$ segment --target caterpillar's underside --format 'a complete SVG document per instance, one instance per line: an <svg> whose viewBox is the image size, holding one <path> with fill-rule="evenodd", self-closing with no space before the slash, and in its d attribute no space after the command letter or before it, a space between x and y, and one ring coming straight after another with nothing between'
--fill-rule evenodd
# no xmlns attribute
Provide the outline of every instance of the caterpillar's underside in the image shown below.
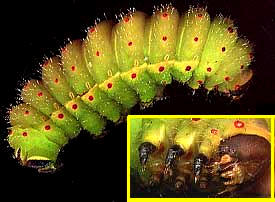
<svg viewBox="0 0 275 202"><path fill-rule="evenodd" d="M202 192L206 192L214 194L223 194L227 192L232 192L244 184L249 182L251 187L264 173L270 174L270 164L271 160L270 143L270 129L265 119L212 119L186 118L182 119L176 118L131 118L130 121L130 156L131 176L132 186L131 193L136 197L140 197L146 188L141 189L134 186L135 181L139 182L137 186L141 187L144 186L148 189L156 189L152 194L158 194L156 187L161 187L164 193L169 191L183 193L192 193L192 187L196 187ZM265 195L269 196L268 191L262 193L254 187L253 194ZM221 168L227 166L227 170L222 171ZM268 186L265 190L271 190ZM238 168L242 169L237 172ZM270 179L263 183L267 183Z"/></svg>
<svg viewBox="0 0 275 202"><path fill-rule="evenodd" d="M88 30L86 39L73 41L61 49L61 56L51 58L42 65L42 81L31 80L25 84L21 94L23 102L10 110L10 122L12 126L10 129L9 142L24 164L31 160L47 160L55 162L60 148L72 138L79 134L80 130L84 129L95 135L100 135L106 124L106 120L116 122L131 108L139 102L148 103L152 101L161 87L171 83L172 79L182 83L187 83L191 87L195 89L202 85L210 90L214 88L222 92L226 91L237 90L251 78L253 72L248 67L253 57L252 49L247 40L238 38L236 28L230 18L216 17L211 23L208 12L201 8L190 8L186 14L180 16L176 9L170 6L166 6L156 10L152 16L148 17L142 12L134 11L121 17L120 21L115 25L108 21L100 22Z"/></svg>

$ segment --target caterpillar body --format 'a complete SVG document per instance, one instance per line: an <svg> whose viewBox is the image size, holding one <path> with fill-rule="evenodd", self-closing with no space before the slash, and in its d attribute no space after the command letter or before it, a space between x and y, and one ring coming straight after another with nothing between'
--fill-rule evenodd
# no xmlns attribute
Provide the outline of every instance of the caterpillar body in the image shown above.
<svg viewBox="0 0 275 202"><path fill-rule="evenodd" d="M132 118L130 121L130 137L131 197L160 197L160 192L165 197L170 197L169 193L178 193L185 197L233 196L240 191L244 194L266 197L270 197L270 173L271 162L270 129L268 126L268 121L263 119L213 119L185 118L181 119L177 118ZM258 184L266 184L264 191ZM249 190L242 190L247 188L247 182L251 189L249 194ZM265 183L259 183L260 180L265 181ZM269 177L264 178L265 174Z"/></svg>
<svg viewBox="0 0 275 202"><path fill-rule="evenodd" d="M175 80L181 83L186 83L194 89L202 85L210 90L215 88L222 92L226 91L237 90L252 78L252 70L248 68L253 58L252 46L244 39L238 38L237 30L230 18L216 17L211 23L209 14L202 8L190 8L186 14L180 16L177 10L171 6L163 6L155 11L151 17L146 16L143 12L133 11L126 15L121 16L119 22L115 25L108 21L103 21L88 29L87 38L83 40L74 40L61 49L60 56L49 58L42 66L42 80L31 80L26 83L21 92L23 103L13 106L8 114L11 126L8 138L10 144L15 150L15 154L26 166L30 161L41 160L46 160L54 163L61 147L65 145L68 141L78 135L81 129L86 130L92 134L100 135L104 129L107 121L118 122L124 114L139 102L149 104L163 87Z"/></svg>

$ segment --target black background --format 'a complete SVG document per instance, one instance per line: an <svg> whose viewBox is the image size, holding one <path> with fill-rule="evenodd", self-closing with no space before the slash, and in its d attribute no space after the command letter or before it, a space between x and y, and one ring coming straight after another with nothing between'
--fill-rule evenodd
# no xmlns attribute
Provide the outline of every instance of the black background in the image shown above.
<svg viewBox="0 0 275 202"><path fill-rule="evenodd" d="M56 54L67 38L75 39L85 37L85 28L93 25L96 18L103 20L107 17L109 19L115 19L115 14L126 12L128 8L134 7L151 15L153 6L171 2L181 13L187 10L189 5L206 5L211 17L221 13L234 19L242 36L246 36L255 46L255 60L251 66L254 71L254 76L240 101L233 101L225 96L211 92L209 94L200 88L192 97L192 91L187 86L182 87L176 83L166 88L167 100L158 101L150 109L142 110L137 106L132 110L132 114L275 114L275 78L274 29L274 1L270 0L245 1L233 0L186 1L175 0L169 1L137 0L105 1L64 0L60 1L11 1L7 4L1 3L2 14L6 11L2 18L1 29L3 35L1 45L2 49L0 81L1 97L0 101L1 125L0 182L3 186L2 193L15 193L11 196L19 196L33 198L34 194L40 193L42 197L51 196L58 192L61 197L74 195L81 196L86 196L91 199L107 201L126 201L126 124L115 125L108 124L108 135L96 141L83 131L79 137L66 146L61 154L61 162L65 165L54 174L39 174L31 169L23 168L12 158L11 151L6 141L2 141L6 136L6 130L5 112L10 104L15 104L24 79L39 78L39 66L45 56Z"/></svg>

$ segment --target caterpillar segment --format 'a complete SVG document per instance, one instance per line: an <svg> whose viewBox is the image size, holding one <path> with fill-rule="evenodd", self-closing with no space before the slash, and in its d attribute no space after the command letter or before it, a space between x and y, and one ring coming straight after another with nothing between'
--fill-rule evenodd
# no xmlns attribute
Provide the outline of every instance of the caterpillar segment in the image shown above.
<svg viewBox="0 0 275 202"><path fill-rule="evenodd" d="M92 87L95 83L86 66L86 63L84 59L84 55L82 45L82 41L80 40L76 40L72 41L68 44L62 49L62 60L63 68L66 78L70 85L78 95L81 95L85 93L89 90L88 86Z"/></svg>
<svg viewBox="0 0 275 202"><path fill-rule="evenodd" d="M253 182L262 176L258 174L265 172L270 166L270 129L266 120L262 119L176 119L146 119L140 119L138 126L142 128L135 135L131 141L131 158L136 155L134 151L139 154L139 161L131 161L131 163L138 163L138 165L131 165L132 170L130 175L142 177L142 182L146 185L155 185L170 184L171 180L175 183L170 185L177 191L182 192L191 187L196 187L201 191L221 195L235 190L244 183ZM265 148L259 149L264 145Z"/></svg>
<svg viewBox="0 0 275 202"><path fill-rule="evenodd" d="M248 67L253 58L252 49L246 40L238 39L236 29L231 20L221 17L216 17L212 23L208 14L205 9L191 7L186 14L181 16L177 10L171 6L163 6L155 11L151 17L139 11L133 11L123 16L116 25L109 21L103 21L89 28L85 39L72 41L62 48L60 55L49 59L42 65L42 80L30 80L23 88L21 94L23 102L32 107L38 112L47 117L41 126L48 121L52 125L51 130L47 131L49 137L55 136L55 143L59 135L64 135L69 139L75 137L82 128L93 134L99 135L104 129L107 119L116 122L135 105L139 102L150 103L164 86L171 83L173 79L182 83L187 82L192 88L196 88L202 83L209 89L218 86L223 91L239 90L252 76L252 72ZM11 118L14 127L25 128L29 127L39 131L39 134L45 134L42 128L37 128L24 121L20 121L21 114L16 122L11 112ZM225 75L231 79L219 79ZM211 65L211 73L206 69ZM62 141L57 144L62 145L67 141Z"/></svg>

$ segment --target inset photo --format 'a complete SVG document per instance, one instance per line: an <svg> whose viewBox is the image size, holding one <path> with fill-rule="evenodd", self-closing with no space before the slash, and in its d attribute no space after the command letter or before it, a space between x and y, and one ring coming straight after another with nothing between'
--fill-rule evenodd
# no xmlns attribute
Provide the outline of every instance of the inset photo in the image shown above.
<svg viewBox="0 0 275 202"><path fill-rule="evenodd" d="M128 201L147 198L153 199L154 198L271 198L271 190L273 190L271 168L273 161L271 157L274 148L272 130L273 119L269 116L204 116L153 116L147 115L136 116L128 116L128 176L128 194Z"/></svg>

